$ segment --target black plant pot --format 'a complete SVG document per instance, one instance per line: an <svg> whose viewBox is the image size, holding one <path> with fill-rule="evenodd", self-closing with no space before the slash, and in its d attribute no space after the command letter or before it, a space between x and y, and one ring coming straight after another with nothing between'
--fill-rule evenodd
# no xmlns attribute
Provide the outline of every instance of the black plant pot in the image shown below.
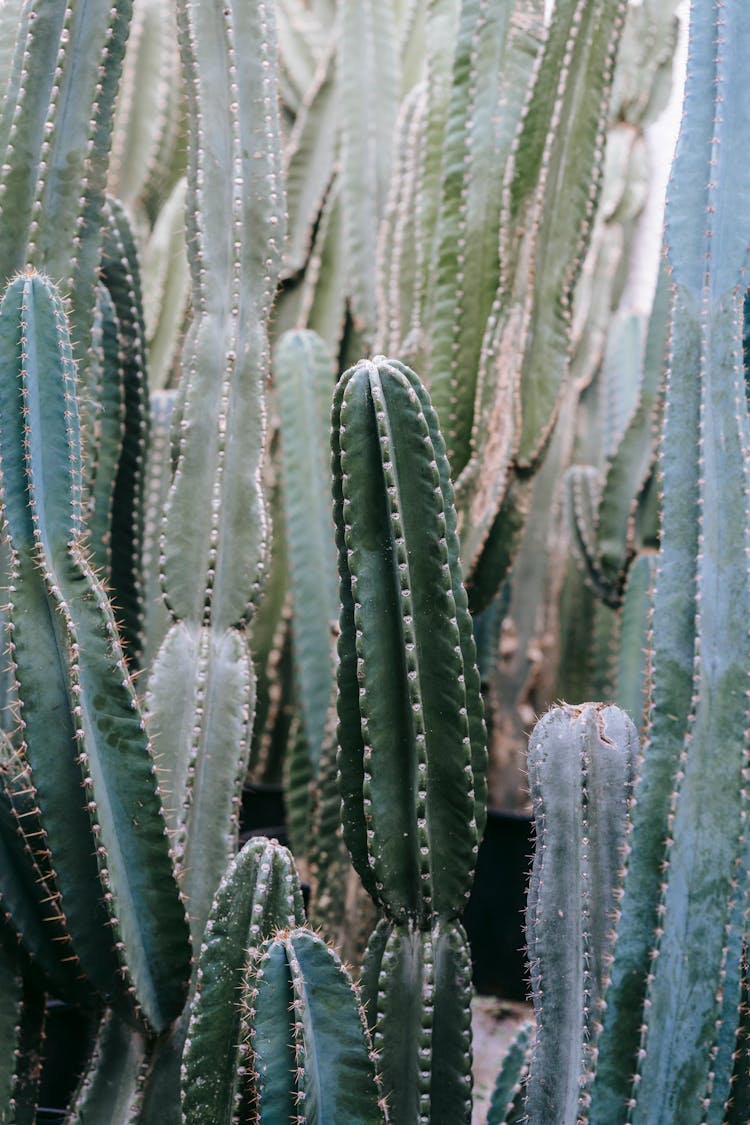
<svg viewBox="0 0 750 1125"><path fill-rule="evenodd" d="M463 916L472 952L474 986L480 994L495 995L508 1000L522 1001L527 998L528 972L525 951L524 916L528 878L533 850L531 817L524 814L489 810L484 837L479 850L475 880L470 899Z"/></svg>
<svg viewBox="0 0 750 1125"><path fill-rule="evenodd" d="M242 843L254 836L266 836L277 840L281 844L286 846L288 842L283 787L279 785L246 784L243 789L240 816L240 838Z"/></svg>

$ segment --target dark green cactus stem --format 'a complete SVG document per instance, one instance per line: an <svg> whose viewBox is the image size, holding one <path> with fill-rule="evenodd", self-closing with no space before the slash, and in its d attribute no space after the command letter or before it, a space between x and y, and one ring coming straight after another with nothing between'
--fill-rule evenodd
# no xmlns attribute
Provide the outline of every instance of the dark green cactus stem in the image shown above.
<svg viewBox="0 0 750 1125"><path fill-rule="evenodd" d="M359 363L341 377L334 396L332 419L334 502L342 602L338 677L339 763L344 833L355 867L387 918L370 938L362 983L370 1022L383 1049L383 1082L397 1122L464 1122L471 1110L470 966L465 935L456 920L468 895L485 814L485 733L472 627L461 577L452 490L443 440L428 396L415 374L399 363L380 357Z"/></svg>
<svg viewBox="0 0 750 1125"><path fill-rule="evenodd" d="M604 974L613 941L611 921L622 867L629 794L638 742L635 726L625 713L612 706L585 704L580 707L563 706L553 709L537 723L529 743L528 776L536 832L535 855L528 896L526 927L536 1028L527 1092L526 1110L533 1125L577 1125L583 1075L587 1075L594 1047L593 1035Z"/></svg>
<svg viewBox="0 0 750 1125"><path fill-rule="evenodd" d="M0 738L0 908L5 918L4 927L15 934L19 955L29 957L29 967L42 975L49 988L59 997L90 1006L97 1004L95 993L83 976L79 961L73 950L50 861L51 857L27 764L3 734Z"/></svg>
<svg viewBox="0 0 750 1125"><path fill-rule="evenodd" d="M3 524L12 566L9 603L10 647L23 740L18 749L27 764L46 835L65 920L83 970L106 999L140 1012L159 1031L177 1015L184 1001L188 961L184 910L176 885L151 752L105 591L87 563L81 511L81 451L72 354L62 303L52 284L31 270L11 283L0 307L0 443Z"/></svg>
<svg viewBox="0 0 750 1125"><path fill-rule="evenodd" d="M41 1067L45 1008L45 994L31 977L24 977L18 964L6 948L4 940L7 936L3 931L0 943L0 1120L5 1125L35 1125Z"/></svg>
<svg viewBox="0 0 750 1125"><path fill-rule="evenodd" d="M146 1075L150 1059L150 1044L142 1032L134 1028L109 1009L102 1018L87 1067L76 1092L65 1120L67 1125L95 1125L99 1122L110 1122L114 1125L133 1125L137 1121L142 1102Z"/></svg>
<svg viewBox="0 0 750 1125"><path fill-rule="evenodd" d="M249 974L245 1016L249 1024L253 1083L247 1100L264 1125L286 1125L290 1120L302 1125L326 1122L350 1122L357 1125L382 1125L385 1119L372 1052L357 994L343 965L330 948L310 930L298 929L280 932L262 946Z"/></svg>
<svg viewBox="0 0 750 1125"><path fill-rule="evenodd" d="M748 583L750 440L742 346L750 232L746 203L750 181L745 153L750 142L750 120L744 112L750 51L750 9L740 3L692 3L683 119L667 203L667 245L674 289L669 370L661 451L662 535L654 595L651 706L648 735L634 795L626 874L589 1117L597 1125L677 1120L686 1125L722 1122L730 1088L742 990L742 941L747 931L748 701L750 587Z"/></svg>
<svg viewBox="0 0 750 1125"><path fill-rule="evenodd" d="M122 205L118 201L109 199L105 208L106 223L102 254L102 279L111 297L117 318L124 417L122 443L113 483L111 535L110 596L116 611L124 649L132 665L138 667L143 643L144 616L142 578L142 558L144 531L144 500L150 421L143 300L139 263L133 232Z"/></svg>
<svg viewBox="0 0 750 1125"><path fill-rule="evenodd" d="M435 919L429 928L383 920L370 938L365 955L360 983L368 1021L382 1074L391 1119L395 1125L462 1125L471 1119L471 959L465 932L459 922Z"/></svg>
<svg viewBox="0 0 750 1125"><path fill-rule="evenodd" d="M333 411L334 516L337 529L342 606L339 648L339 743L345 836L357 870L371 893L395 920L457 917L468 894L484 817L486 749L474 640L461 577L452 493L443 443L429 399L414 373L383 357L358 364L343 375L335 392Z"/></svg>
<svg viewBox="0 0 750 1125"><path fill-rule="evenodd" d="M275 842L259 839L248 842L231 864L217 892L205 931L198 965L196 994L183 1058L182 1079L182 1109L185 1125L232 1122L245 1094L243 1077L248 1070L249 1036L246 999L242 994L261 945L278 931L304 926L304 909L298 876L290 853Z"/></svg>

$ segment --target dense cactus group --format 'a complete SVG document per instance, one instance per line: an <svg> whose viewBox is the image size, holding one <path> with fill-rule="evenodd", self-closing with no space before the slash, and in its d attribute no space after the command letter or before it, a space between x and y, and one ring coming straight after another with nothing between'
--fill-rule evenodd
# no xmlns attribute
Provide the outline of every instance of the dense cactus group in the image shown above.
<svg viewBox="0 0 750 1125"><path fill-rule="evenodd" d="M0 664L0 1121L32 1125L37 1112L47 996L77 1008L91 1027L89 1061L69 1082L68 1125L468 1124L472 1115L471 951L462 923L491 799L518 798L517 754L535 712L566 696L535 728L525 761L537 842L525 920L535 1021L522 1026L499 1072L487 1120L508 1125L740 1125L749 1119L747 936L748 489L746 80L750 19L739 0L692 0L683 125L668 198L666 254L650 316L625 299L632 240L649 179L642 130L664 103L677 27L672 0L557 0L548 14L542 0L5 0L0 7L0 485L3 655ZM284 784L290 850L262 837L239 844L241 794L246 781Z"/></svg>

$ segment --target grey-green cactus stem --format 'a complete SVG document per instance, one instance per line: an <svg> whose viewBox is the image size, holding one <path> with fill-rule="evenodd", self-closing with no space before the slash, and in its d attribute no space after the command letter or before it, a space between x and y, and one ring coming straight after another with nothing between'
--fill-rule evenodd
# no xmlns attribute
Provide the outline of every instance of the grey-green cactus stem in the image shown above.
<svg viewBox="0 0 750 1125"><path fill-rule="evenodd" d="M526 1107L530 1120L539 1125L576 1125L579 1116L582 1078L589 1073L596 1047L593 1033L613 939L611 921L621 876L629 796L638 740L632 720L615 706L588 704L576 707L566 705L553 709L537 723L529 743L528 772L536 836L534 860L528 895L526 928L536 1026L528 1083Z"/></svg>
<svg viewBox="0 0 750 1125"><path fill-rule="evenodd" d="M743 4L693 2L683 118L667 203L667 245L674 289L669 370L661 451L662 535L654 595L651 706L648 735L634 795L628 860L590 1113L596 1125L676 1119L686 1124L723 1121L730 1085L742 990L742 938L746 932L748 787L747 694L750 653L747 554L750 543L750 439L742 348L743 314L750 233L746 203L750 186L747 164L741 154L750 140L750 122L740 110L747 88L747 60L750 49L750 12Z"/></svg>

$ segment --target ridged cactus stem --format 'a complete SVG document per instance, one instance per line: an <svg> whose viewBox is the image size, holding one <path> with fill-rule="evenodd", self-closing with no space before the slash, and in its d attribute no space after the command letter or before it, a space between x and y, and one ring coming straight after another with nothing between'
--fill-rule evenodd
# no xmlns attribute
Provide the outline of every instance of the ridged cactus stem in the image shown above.
<svg viewBox="0 0 750 1125"><path fill-rule="evenodd" d="M6 376L0 385L0 459L3 529L11 564L8 616L11 660L21 737L18 750L35 793L66 924L83 970L108 1001L140 1011L155 1030L162 1030L182 1008L188 960L184 912L177 889L152 755L106 593L88 563L81 511L82 475L80 433L71 345L61 299L48 280L30 270L12 281L0 307L0 365Z"/></svg>
<svg viewBox="0 0 750 1125"><path fill-rule="evenodd" d="M615 707L587 704L554 708L537 723L529 743L528 776L536 833L535 853L527 904L526 926L536 1027L527 1091L527 1112L534 1125L577 1125L582 1076L588 1073L604 971L612 946L611 921L622 867L629 793L638 742L635 726L626 714Z"/></svg>
<svg viewBox="0 0 750 1125"><path fill-rule="evenodd" d="M397 1123L467 1121L471 1109L468 948L457 918L468 895L485 814L485 733L473 634L460 569L455 511L444 443L428 396L415 374L398 362L379 357L358 364L343 375L334 394L332 435L334 494L342 607L338 670L339 762L345 839L365 887L387 915L369 943L362 985L376 1042L384 1043L383 1076Z"/></svg>
<svg viewBox="0 0 750 1125"><path fill-rule="evenodd" d="M742 991L742 945L747 925L748 695L750 588L747 559L750 542L750 439L742 348L743 311L748 269L750 172L744 155L750 142L750 120L745 113L750 49L750 8L737 2L696 2L692 4L683 119L667 203L667 245L674 288L669 369L661 450L662 535L654 593L650 719L647 740L634 793L628 861L589 1120L600 1125L676 1120L687 1125L723 1122L730 1086Z"/></svg>
<svg viewBox="0 0 750 1125"><path fill-rule="evenodd" d="M173 623L157 655L149 684L149 707L173 802L172 816L190 904L194 944L197 950L215 890L236 845L238 801L249 754L250 723L254 704L254 683L246 627L258 595L266 553L267 523L259 472L265 447L264 387L269 363L267 320L276 282L283 238L283 210L275 81L276 51L272 5L261 3L182 3L178 4L181 49L191 124L187 214L194 317L185 345L176 469L167 502L161 557L161 582Z"/></svg>
<svg viewBox="0 0 750 1125"><path fill-rule="evenodd" d="M250 1048L247 1015L243 1011L242 992L247 986L247 975L261 945L278 931L304 925L304 909L299 879L290 853L275 842L262 839L248 841L230 866L217 892L203 939L197 973L197 989L185 1049L182 1071L182 1114L186 1125L233 1121L247 1092L243 1077L248 1070Z"/></svg>

